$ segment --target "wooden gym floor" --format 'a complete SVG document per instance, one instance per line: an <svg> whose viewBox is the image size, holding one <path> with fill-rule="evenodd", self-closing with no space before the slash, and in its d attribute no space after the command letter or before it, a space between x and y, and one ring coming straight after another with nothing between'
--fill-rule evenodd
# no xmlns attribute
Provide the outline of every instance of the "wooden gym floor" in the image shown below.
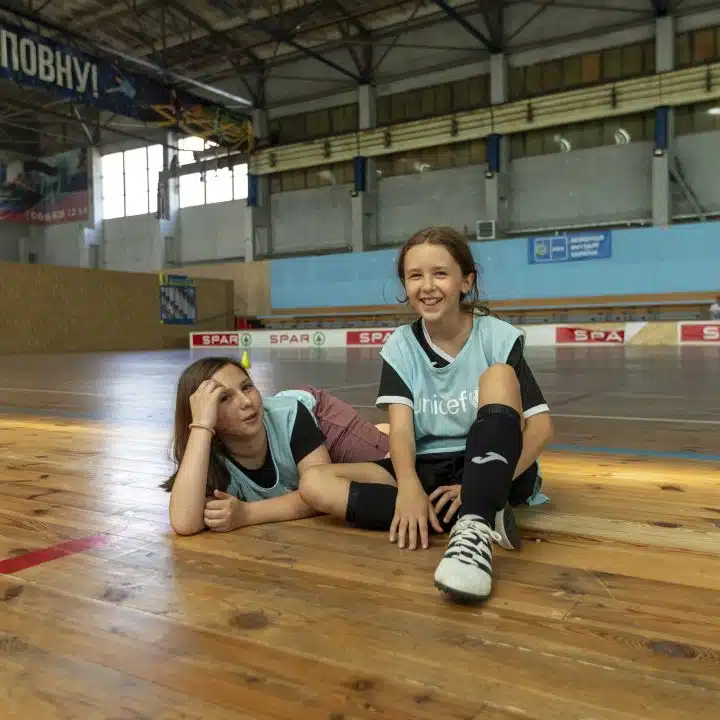
<svg viewBox="0 0 720 720"><path fill-rule="evenodd" d="M719 349L582 348L530 351L530 361L557 417L555 445L542 459L551 504L520 513L526 544L521 552L496 551L494 596L484 609L452 606L434 589L431 577L445 541L437 538L429 551L400 551L379 534L348 530L323 518L243 530L231 534L176 538L169 533L166 495L156 487L168 471L169 430L175 380L189 359L188 352L6 357L0 363L0 717L51 720L389 719L696 720L720 717L720 355ZM371 407L378 366L374 351L254 352L252 371L264 392L307 382L330 388L376 421L382 416Z"/></svg>

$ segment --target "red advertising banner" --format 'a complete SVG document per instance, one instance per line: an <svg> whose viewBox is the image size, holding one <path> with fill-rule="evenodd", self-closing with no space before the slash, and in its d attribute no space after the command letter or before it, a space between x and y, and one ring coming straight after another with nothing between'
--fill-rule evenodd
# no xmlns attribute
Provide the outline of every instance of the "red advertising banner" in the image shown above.
<svg viewBox="0 0 720 720"><path fill-rule="evenodd" d="M577 327L556 327L556 343L561 344L624 344L625 340L625 329L602 330Z"/></svg>
<svg viewBox="0 0 720 720"><path fill-rule="evenodd" d="M90 189L87 149L78 149L39 159L27 159L0 166L0 221L47 225L70 222L85 222L89 219Z"/></svg>
<svg viewBox="0 0 720 720"><path fill-rule="evenodd" d="M230 347L239 345L239 333L235 332L209 332L205 333L192 333L192 347Z"/></svg>
<svg viewBox="0 0 720 720"><path fill-rule="evenodd" d="M354 330L346 332L346 346L382 346L387 341L388 337L392 334L393 330L379 330L361 331Z"/></svg>
<svg viewBox="0 0 720 720"><path fill-rule="evenodd" d="M680 343L688 342L695 343L711 343L720 344L720 322L708 323L682 323L680 327Z"/></svg>

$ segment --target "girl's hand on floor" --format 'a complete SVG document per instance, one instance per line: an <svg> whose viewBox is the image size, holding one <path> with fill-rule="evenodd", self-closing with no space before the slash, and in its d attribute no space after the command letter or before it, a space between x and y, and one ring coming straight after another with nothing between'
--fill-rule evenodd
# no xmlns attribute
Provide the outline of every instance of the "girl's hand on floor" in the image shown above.
<svg viewBox="0 0 720 720"><path fill-rule="evenodd" d="M211 379L201 383L198 388L189 399L192 417L193 422L205 425L214 428L217 420L218 408L220 401L227 390L224 386Z"/></svg>
<svg viewBox="0 0 720 720"><path fill-rule="evenodd" d="M228 532L243 526L243 512L245 503L237 498L215 489L214 495L216 499L208 499L205 504L204 517L205 524L212 532Z"/></svg>
<svg viewBox="0 0 720 720"><path fill-rule="evenodd" d="M405 548L406 533L408 538L408 548L412 550L416 549L419 531L421 548L427 548L429 544L429 524L440 533L444 531L428 498L419 481L415 483L411 481L400 486L397 497L394 517L391 525L389 537L391 543L397 542L399 548Z"/></svg>
<svg viewBox="0 0 720 720"><path fill-rule="evenodd" d="M449 523L452 518L461 506L461 484L437 487L429 497L430 502L434 504L434 509L437 515L439 516L443 507L451 503L447 511L443 520L445 523Z"/></svg>

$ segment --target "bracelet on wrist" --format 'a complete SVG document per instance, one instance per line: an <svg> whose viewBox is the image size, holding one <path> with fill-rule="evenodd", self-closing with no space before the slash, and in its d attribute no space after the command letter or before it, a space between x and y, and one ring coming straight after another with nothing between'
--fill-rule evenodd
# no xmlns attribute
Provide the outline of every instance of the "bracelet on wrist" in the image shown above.
<svg viewBox="0 0 720 720"><path fill-rule="evenodd" d="M215 429L208 425L193 422L189 426L190 429L196 428L203 429L211 433L213 437L215 434Z"/></svg>

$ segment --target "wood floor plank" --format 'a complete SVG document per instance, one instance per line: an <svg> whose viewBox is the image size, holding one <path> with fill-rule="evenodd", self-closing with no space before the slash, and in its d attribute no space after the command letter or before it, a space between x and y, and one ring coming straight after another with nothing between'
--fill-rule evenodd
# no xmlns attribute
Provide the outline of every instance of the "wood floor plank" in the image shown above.
<svg viewBox="0 0 720 720"><path fill-rule="evenodd" d="M0 708L2 717L96 720L250 720L641 720L716 719L720 698L720 463L682 459L684 451L708 451L717 436L708 426L674 426L602 419L625 414L684 418L720 405L712 364L698 366L695 354L656 358L643 366L611 352L566 364L566 352L548 356L538 370L552 404L595 418L558 420L559 442L599 446L598 452L546 452L541 463L550 504L517 512L525 544L520 552L495 551L493 596L484 607L450 604L433 586L432 575L447 538L433 537L431 550L410 552L389 544L386 533L361 532L325 517L180 539L169 532L168 495L157 487L173 467L169 457L172 399L183 354L95 356L43 357L16 363L0 358L7 387L63 389L27 397L28 410L0 414L0 559L18 556L68 540L102 533L104 544L0 577ZM374 376L366 363L319 363L303 367L323 385L369 383L337 394L370 405ZM298 363L275 358L252 369L262 389L296 383ZM663 394L670 376L680 367L675 398ZM663 371L664 385L652 391L650 366ZM611 447L648 449L650 454L611 454ZM619 390L605 393L609 372ZM692 375L703 392L683 383ZM113 387L105 396L94 389Z"/></svg>
<svg viewBox="0 0 720 720"><path fill-rule="evenodd" d="M508 720L513 714L501 706L495 708L485 700L453 699L440 692L429 692L419 684L404 686L374 670L370 674L321 662L310 655L296 655L283 650L272 650L229 633L216 633L104 603L92 602L24 583L10 600L8 610L0 616L0 631L22 643L36 644L55 653L69 654L177 691L190 692L196 697L228 707L239 706L252 715L264 713L275 718L338 717L358 719L381 718L393 720L407 717L407 708L413 708L412 715L423 720L438 717L465 717L478 711L494 720ZM31 620L40 613L48 624L43 628ZM0 577L0 598L5 581Z"/></svg>
<svg viewBox="0 0 720 720"><path fill-rule="evenodd" d="M228 608L247 617L301 618L300 625L327 620L326 616L351 616L350 626L359 621L362 627L399 627L396 614L419 613L436 625L450 620L462 624L469 612L439 602L426 575L423 584L412 590L412 604L406 599L411 595L389 585L375 586L361 582L323 586L323 603L317 602L317 582L297 569L270 567L259 573L244 563L221 558L204 564L202 553L178 551L173 555L172 572L155 553L156 563L139 564L138 553L127 555L103 572L77 557L67 558L42 571L39 567L24 573L22 577L61 589L68 574L74 578L76 590L83 596L113 600L123 605L222 630L228 622ZM528 609L533 600L542 607L544 594L557 595L550 583L546 592L537 587L520 589L518 582L504 580L498 587L491 613L475 613L487 634L502 632L495 642L508 642L509 637L540 654L554 645L559 656L568 653L578 662L594 659L597 665L615 665L624 658L626 668L637 668L647 673L657 668L682 673L683 668L663 656L681 651L689 657L701 658L692 665L693 678L711 681L718 676L717 667L720 656L720 619L708 628L704 613L656 606L651 595L634 604L603 597L572 595L554 612L541 619ZM179 603L166 591L170 577L184 599ZM629 632L625 618L632 615L635 628ZM524 606L518 600L525 594L529 600ZM603 637L606 627L614 632ZM212 600L222 596L220 605Z"/></svg>
<svg viewBox="0 0 720 720"><path fill-rule="evenodd" d="M11 691L4 694L2 700L3 717L9 720L22 720L26 718L42 718L46 720L161 720L266 720L272 716L244 713L241 708L224 708L207 701L201 701L186 693L170 691L162 686L92 663L61 655L29 644L14 636L0 635L0 645L5 649L0 655L0 678ZM42 677L42 691L36 686L38 677Z"/></svg>

